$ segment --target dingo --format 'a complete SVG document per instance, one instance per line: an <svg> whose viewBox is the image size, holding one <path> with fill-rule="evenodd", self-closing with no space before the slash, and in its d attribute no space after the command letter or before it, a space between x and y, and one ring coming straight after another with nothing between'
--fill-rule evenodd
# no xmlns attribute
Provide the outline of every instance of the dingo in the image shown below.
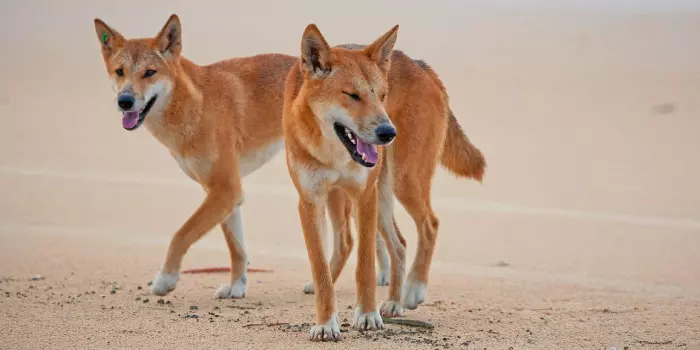
<svg viewBox="0 0 700 350"><path fill-rule="evenodd" d="M183 256L192 244L220 223L230 252L231 266L230 283L218 289L216 296L220 298L243 298L247 291L247 257L244 244L240 208L243 201L241 178L261 167L283 147L281 117L285 76L298 59L286 55L270 54L231 59L204 66L199 66L182 56L181 25L177 15L172 15L156 37L143 39L126 39L99 19L94 21L106 67L116 93L116 106L123 115L122 124L125 129L134 130L143 124L159 142L166 146L184 172L203 187L207 194L202 204L173 236L164 263L152 283L152 293L162 296L175 288Z"/></svg>
<svg viewBox="0 0 700 350"><path fill-rule="evenodd" d="M316 294L316 324L310 331L311 340L338 340L342 338L339 328L333 284L348 257L352 242L345 231L336 230L336 247L330 266L326 263L321 236L325 230L324 205L328 202L331 207L350 208L344 202L348 198L333 193L341 188L352 200L358 232L357 305L353 326L360 329L377 329L383 326L376 302L376 282L374 265L375 235L378 227L390 253L391 263L391 280L389 297L382 307L382 313L388 316L398 316L403 313L402 304L414 309L423 300L439 221L430 208L430 185L438 160L455 174L481 179L485 166L485 161L480 151L469 142L449 109L447 95L436 74L423 61L414 61L393 48L397 37L398 25L368 46L352 45L331 48L315 25L309 25L304 32L301 43L301 60L290 72L286 82L283 120L288 169L299 194L299 212L313 274L313 289ZM405 260L405 243L393 219L393 193L415 219L420 233L417 256L401 300L400 296Z"/></svg>

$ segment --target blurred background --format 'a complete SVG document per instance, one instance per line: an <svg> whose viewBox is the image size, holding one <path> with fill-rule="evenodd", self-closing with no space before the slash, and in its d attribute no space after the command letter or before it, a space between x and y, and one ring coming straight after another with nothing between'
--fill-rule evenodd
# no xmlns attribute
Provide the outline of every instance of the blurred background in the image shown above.
<svg viewBox="0 0 700 350"><path fill-rule="evenodd" d="M198 206L204 193L180 171L166 150L143 128L131 133L122 129L92 21L97 16L128 38L155 36L172 12L180 15L183 31L183 55L201 65L229 57L273 52L298 55L300 37L307 23L316 23L331 45L370 42L396 24L401 24L396 48L429 63L443 80L451 99L451 106L470 139L486 155L488 166L484 183L455 179L441 169L434 181L433 202L442 223L434 265L435 271L466 274L467 278L496 277L517 281L544 281L635 292L648 291L697 296L700 290L700 137L700 2L690 0L536 1L356 1L339 3L323 1L118 1L17 1L0 2L0 232L0 245L7 251L52 235L75 241L90 239L153 246L161 258L171 235ZM248 247L254 256L295 258L304 270L306 253L296 210L296 194L280 154L272 162L245 179L244 228ZM222 265L229 263L221 233L209 234L193 248L213 250ZM416 240L413 220L397 205L398 222L408 240L411 259ZM23 269L21 260L4 260L1 267ZM508 269L492 268L497 262L506 262ZM140 269L156 272L157 264Z"/></svg>

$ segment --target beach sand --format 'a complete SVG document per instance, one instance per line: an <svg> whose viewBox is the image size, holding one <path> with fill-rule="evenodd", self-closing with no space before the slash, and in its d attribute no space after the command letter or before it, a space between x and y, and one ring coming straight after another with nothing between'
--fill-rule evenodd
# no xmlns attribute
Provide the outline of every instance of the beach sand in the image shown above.
<svg viewBox="0 0 700 350"><path fill-rule="evenodd" d="M297 198L281 154L245 180L244 230L252 267L274 269L272 273L251 274L247 298L237 301L213 299L215 289L228 281L228 274L183 275L175 291L163 298L149 294L147 284L161 265L171 236L205 197L200 188L183 174L164 148L143 128L131 133L122 129L92 23L97 16L129 38L156 35L171 13L179 14L183 28L183 55L202 65L224 58L274 52L298 55L300 37L306 24L315 22L331 44L368 43L396 24L401 25L396 48L428 62L439 74L450 94L451 106L471 140L483 151L489 164L483 184L452 177L441 168L434 179L433 204L441 223L426 303L405 317L433 323L434 329L387 325L385 331L360 333L349 328L354 310L354 253L336 287L345 340L333 348L604 349L699 349L700 345L700 123L700 6L690 1L618 1L616 6L600 1L450 1L434 2L410 1L332 3L319 1L269 2L210 1L197 6L193 2L139 1L3 1L0 8L0 205L0 343L5 349L128 348L217 348L312 349L330 346L307 341L309 325L314 322L314 297L301 293L310 271L296 207ZM218 227L194 245L184 259L184 268L228 265L230 258ZM417 241L413 220L397 205L397 220L408 242L410 264ZM388 289L381 286L377 296L383 300Z"/></svg>

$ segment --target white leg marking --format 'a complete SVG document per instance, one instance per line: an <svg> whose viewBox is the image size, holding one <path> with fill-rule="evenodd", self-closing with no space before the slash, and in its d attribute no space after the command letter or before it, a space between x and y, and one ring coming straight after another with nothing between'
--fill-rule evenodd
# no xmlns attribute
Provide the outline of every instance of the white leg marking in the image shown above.
<svg viewBox="0 0 700 350"><path fill-rule="evenodd" d="M176 284L179 278L179 273L166 273L158 272L152 282L151 290L153 294L161 296L165 295L171 291L175 289Z"/></svg>
<svg viewBox="0 0 700 350"><path fill-rule="evenodd" d="M377 286L385 286L389 285L390 277L390 260L385 243L379 232L377 232L376 237L376 252L378 265L377 280Z"/></svg>
<svg viewBox="0 0 700 350"><path fill-rule="evenodd" d="M221 285L217 291L216 290L215 297L218 299L229 299L245 298L247 291L247 278L248 277L244 276L239 279L231 284L227 284Z"/></svg>
<svg viewBox="0 0 700 350"><path fill-rule="evenodd" d="M416 309L420 304L424 302L426 293L426 287L425 283L419 281L409 275L404 286L402 296L402 302L405 307L411 310Z"/></svg>
<svg viewBox="0 0 700 350"><path fill-rule="evenodd" d="M353 326L355 329L362 330L375 330L383 328L383 322L379 312L375 311L364 313L360 312L361 308L358 306L355 311Z"/></svg>
<svg viewBox="0 0 700 350"><path fill-rule="evenodd" d="M340 330L337 312L334 312L331 317L329 321L322 325L316 325L312 326L310 330L310 334L309 338L313 341L337 341L342 340L342 336Z"/></svg>
<svg viewBox="0 0 700 350"><path fill-rule="evenodd" d="M247 266L248 260L245 246L242 221L241 207L240 203L234 207L231 215L225 223L225 225L232 234L238 248L238 251L242 258L243 262L243 269L242 274L237 280L232 280L230 284L224 284L216 291L215 296L217 298L244 298L247 292Z"/></svg>
<svg viewBox="0 0 700 350"><path fill-rule="evenodd" d="M381 315L385 317L402 317L405 315L403 306L400 301L389 300L385 300L382 304L380 310Z"/></svg>
<svg viewBox="0 0 700 350"><path fill-rule="evenodd" d="M388 150L386 162L382 168L378 185L379 198L378 201L378 215L380 230L384 230L387 234L390 241L388 245L379 232L376 241L376 251L378 262L379 270L377 274L377 283L381 286L390 284L391 269L394 269L402 280L405 272L405 249L398 238L398 234L395 229L393 212L394 208L394 200L391 167L393 163L391 149ZM393 255L397 262L396 266L392 266L389 254ZM392 251L388 251L388 247L393 247Z"/></svg>
<svg viewBox="0 0 700 350"><path fill-rule="evenodd" d="M314 290L314 286L313 281L309 281L304 285L303 290L304 294L312 295L315 293Z"/></svg>

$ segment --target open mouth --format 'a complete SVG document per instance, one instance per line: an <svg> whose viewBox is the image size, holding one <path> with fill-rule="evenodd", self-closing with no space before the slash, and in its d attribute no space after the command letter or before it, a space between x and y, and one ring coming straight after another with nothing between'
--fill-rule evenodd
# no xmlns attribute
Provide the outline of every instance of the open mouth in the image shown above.
<svg viewBox="0 0 700 350"><path fill-rule="evenodd" d="M138 111L129 111L123 112L123 117L122 121L124 129L129 130L134 130L140 126L144 120L147 114L155 102L158 95L156 95L150 99L142 110Z"/></svg>
<svg viewBox="0 0 700 350"><path fill-rule="evenodd" d="M378 158L377 150L375 145L366 143L355 134L348 128L337 122L334 125L334 129L339 138L349 152L352 159L356 162L366 167L373 167L376 165Z"/></svg>

